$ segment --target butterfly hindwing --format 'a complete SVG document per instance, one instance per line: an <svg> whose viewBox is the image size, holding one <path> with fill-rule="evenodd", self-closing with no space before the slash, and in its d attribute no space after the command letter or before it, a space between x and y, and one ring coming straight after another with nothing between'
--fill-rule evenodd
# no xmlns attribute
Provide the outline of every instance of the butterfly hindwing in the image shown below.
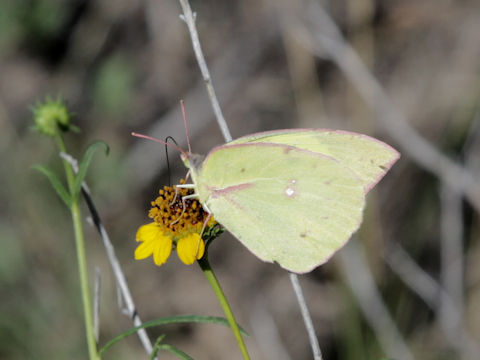
<svg viewBox="0 0 480 360"><path fill-rule="evenodd" d="M285 269L299 273L307 272L324 262L349 239L352 233L356 231L361 221L365 193L364 182L346 166L332 157L283 144L255 143L246 143L220 146L212 150L203 163L202 167L193 176L200 201L205 204L219 222L245 245L253 253L264 261L277 262Z"/></svg>

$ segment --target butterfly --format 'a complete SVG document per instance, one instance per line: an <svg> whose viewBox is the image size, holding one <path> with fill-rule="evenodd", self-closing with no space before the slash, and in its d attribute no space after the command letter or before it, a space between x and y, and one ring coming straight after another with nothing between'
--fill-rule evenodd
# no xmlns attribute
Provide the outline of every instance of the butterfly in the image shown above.
<svg viewBox="0 0 480 360"><path fill-rule="evenodd" d="M181 157L191 176L193 183L184 186L194 188L194 195L211 215L256 256L266 262L274 262L293 273L306 273L324 263L344 245L361 224L366 195L380 180L400 157L399 152L385 143L366 135L339 130L317 129L287 129L251 134L214 148L205 156L183 152Z"/></svg>

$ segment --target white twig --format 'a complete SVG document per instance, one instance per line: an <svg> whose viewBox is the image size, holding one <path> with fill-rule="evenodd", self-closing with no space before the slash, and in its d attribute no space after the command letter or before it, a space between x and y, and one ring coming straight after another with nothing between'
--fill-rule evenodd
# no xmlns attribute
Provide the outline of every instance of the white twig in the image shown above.
<svg viewBox="0 0 480 360"><path fill-rule="evenodd" d="M389 357L397 359L408 360L413 360L414 358L397 327L382 299L366 261L363 248L357 238L354 237L338 254L341 261L345 277L365 317L374 331L381 346Z"/></svg>
<svg viewBox="0 0 480 360"><path fill-rule="evenodd" d="M289 275L292 285L298 301L301 312L308 334L311 347L312 347L313 357L316 360L322 360L322 356L318 341L313 324L302 290L299 283L298 277L296 274L290 273Z"/></svg>
<svg viewBox="0 0 480 360"><path fill-rule="evenodd" d="M128 310L128 314L132 319L134 326L139 326L143 324L138 314L126 279L108 234L102 223L91 198L88 188L84 181L82 184L82 192L91 214L92 218L106 250L107 256L109 261L117 283L117 286L120 292ZM145 350L149 355L152 353L153 347L145 329L142 328L136 332ZM68 154L62 153L59 155L69 162L75 173L78 171L77 160Z"/></svg>
<svg viewBox="0 0 480 360"><path fill-rule="evenodd" d="M193 49L201 72L206 85L210 100L219 126L226 142L233 140L228 127L228 126L224 118L214 90L207 64L201 48L194 17L188 0L179 0L183 11L183 16L182 18L186 23L191 37ZM292 281L293 288L299 302L304 320L308 330L310 326L312 331L309 330L309 336L314 355L318 353L320 357L314 359L321 359L320 350L313 328L313 324L304 300L304 296L296 275L291 273L290 277ZM302 306L301 300L303 300L304 309ZM296 278L295 286L293 278ZM311 339L312 335L316 339Z"/></svg>
<svg viewBox="0 0 480 360"><path fill-rule="evenodd" d="M204 81L206 86L209 97L218 123L226 142L232 141L232 138L220 106L214 89L213 84L201 47L195 23L195 17L193 14L188 0L179 0L183 11L182 19L184 20L188 28L191 37L193 49Z"/></svg>

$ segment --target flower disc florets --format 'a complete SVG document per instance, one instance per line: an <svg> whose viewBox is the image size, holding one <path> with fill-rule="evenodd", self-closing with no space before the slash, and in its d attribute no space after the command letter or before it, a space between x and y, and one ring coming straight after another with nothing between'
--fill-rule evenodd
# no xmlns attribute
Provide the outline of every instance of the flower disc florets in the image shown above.
<svg viewBox="0 0 480 360"><path fill-rule="evenodd" d="M152 207L149 212L149 216L154 222L141 226L137 232L136 240L143 243L136 248L135 255L135 259L143 259L153 255L154 261L159 266L166 262L171 252L173 245L176 245L177 254L185 264L191 264L196 260L201 259L205 251L205 244L201 236L202 229L204 229L203 234L210 234L211 231L217 224L211 216L208 220L208 213L206 213L197 199L184 199L185 196L193 194L193 190L175 187L166 186L159 191L159 197L151 202Z"/></svg>

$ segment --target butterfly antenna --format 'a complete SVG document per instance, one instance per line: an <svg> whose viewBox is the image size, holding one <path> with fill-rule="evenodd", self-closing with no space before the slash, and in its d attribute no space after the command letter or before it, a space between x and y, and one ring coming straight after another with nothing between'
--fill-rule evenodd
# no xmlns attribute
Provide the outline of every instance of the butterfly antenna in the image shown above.
<svg viewBox="0 0 480 360"><path fill-rule="evenodd" d="M182 113L184 124L186 135L188 147L188 151L190 155L191 154L191 150L189 133L188 124L186 118L186 112L184 103L183 98L180 102Z"/></svg>
<svg viewBox="0 0 480 360"><path fill-rule="evenodd" d="M168 140L171 140L177 147L178 145L174 138L170 136L167 136L165 139L165 150L167 166L168 178L168 186L171 186L171 175L169 158L168 149Z"/></svg>
<svg viewBox="0 0 480 360"><path fill-rule="evenodd" d="M134 132L132 132L131 135L137 137L142 138L156 142L165 145L170 146L174 148L178 151L183 154L185 154L185 151L178 146L177 145L169 144L164 141L151 137L147 135L141 134Z"/></svg>

